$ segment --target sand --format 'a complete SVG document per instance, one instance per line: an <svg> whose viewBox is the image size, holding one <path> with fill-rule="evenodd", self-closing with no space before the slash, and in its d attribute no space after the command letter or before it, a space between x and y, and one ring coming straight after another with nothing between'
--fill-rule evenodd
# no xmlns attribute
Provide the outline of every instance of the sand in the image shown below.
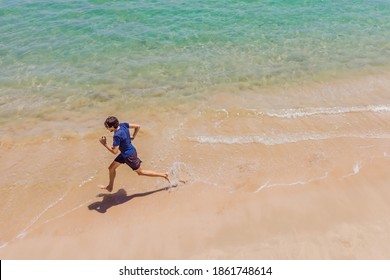
<svg viewBox="0 0 390 280"><path fill-rule="evenodd" d="M125 119L126 111L120 112L119 118L124 121L135 119L141 124L141 131L134 142L145 168L160 171L169 171L172 181L178 182L178 186L167 190L168 184L163 179L139 177L124 165L118 169L116 184L112 193L96 188L100 184L108 183L107 168L114 158L97 142L101 134L110 135L101 127L107 112L92 111L78 119L77 126L72 126L72 115L62 122L59 117L37 123L25 121L16 126L6 125L2 127L1 150L1 216L0 259L272 259L390 259L390 225L390 141L390 113L379 106L379 102L352 104L345 101L339 106L328 104L304 106L306 115L300 116L280 117L264 114L249 97L239 104L233 95L220 100L221 96L215 95L207 101L202 100L192 107L186 104L173 109L155 107L134 113ZM291 105L294 111L278 110L278 114L299 114L303 112ZM383 82L378 90L385 104ZM306 108L320 108L314 114ZM333 88L344 88L336 83ZM366 105L377 106L375 110Z"/></svg>
<svg viewBox="0 0 390 280"><path fill-rule="evenodd" d="M248 188L244 185L240 191L213 187L204 183L180 183L178 187L170 189L156 188L138 192L117 186L111 195L90 186L90 193L105 196L91 198L89 202L73 209L75 197L57 207L71 210L61 215L59 210L51 218L43 219L32 226L23 238L13 240L0 251L1 259L388 259L390 255L388 247L390 224L388 216L389 208L390 190L388 186L390 157L371 160L356 174L337 179L320 179L305 183L299 182L281 183L258 189ZM240 177L236 179L247 185L255 178Z"/></svg>

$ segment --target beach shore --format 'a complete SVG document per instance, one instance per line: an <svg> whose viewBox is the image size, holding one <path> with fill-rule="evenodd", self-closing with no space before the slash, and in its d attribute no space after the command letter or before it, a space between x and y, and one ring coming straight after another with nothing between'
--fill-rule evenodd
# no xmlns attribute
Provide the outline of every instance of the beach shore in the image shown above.
<svg viewBox="0 0 390 280"><path fill-rule="evenodd" d="M331 104L305 104L301 107L293 106L268 110L266 102L260 102L250 95L215 95L194 105L183 104L172 109L153 107L143 107L125 119L126 111L119 111L120 120L141 123L141 131L134 143L146 169L169 171L171 180L179 186L167 190L168 183L157 178L139 177L124 165L118 169L116 183L112 193L97 189L98 184L108 183L107 167L114 158L98 143L98 138L105 133L109 137L102 124L105 117L93 111L78 118L78 125L70 126L74 119L35 122L19 122L18 126L5 125L2 129L0 166L2 166L1 193L2 197L0 255L1 259L390 259L390 250L384 245L390 242L389 232L390 190L388 186L390 161L390 112L387 108L385 85L390 81L381 76L380 83L373 83L361 91L375 101L348 99L348 95L341 95ZM333 83L331 88L343 92L367 83L368 78L342 84ZM300 93L321 93L327 86L301 87Z"/></svg>

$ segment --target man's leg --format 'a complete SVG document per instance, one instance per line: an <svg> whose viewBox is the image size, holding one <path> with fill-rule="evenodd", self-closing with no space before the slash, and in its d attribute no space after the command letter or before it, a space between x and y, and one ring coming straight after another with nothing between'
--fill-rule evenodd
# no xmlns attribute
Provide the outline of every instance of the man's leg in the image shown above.
<svg viewBox="0 0 390 280"><path fill-rule="evenodd" d="M170 182L169 178L168 173L161 173L153 171L148 170L144 170L140 167L136 170L135 171L136 173L141 176L157 177L161 177L165 179L169 182Z"/></svg>
<svg viewBox="0 0 390 280"><path fill-rule="evenodd" d="M104 187L105 186L101 186L102 189L105 189L110 192L113 190L114 181L116 176L116 168L117 168L122 164L116 161L113 161L109 167L109 182L108 186Z"/></svg>

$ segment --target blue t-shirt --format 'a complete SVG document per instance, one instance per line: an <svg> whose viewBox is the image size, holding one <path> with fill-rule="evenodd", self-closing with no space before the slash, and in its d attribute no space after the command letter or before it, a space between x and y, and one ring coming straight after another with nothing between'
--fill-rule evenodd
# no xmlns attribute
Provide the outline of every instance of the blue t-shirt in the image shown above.
<svg viewBox="0 0 390 280"><path fill-rule="evenodd" d="M136 150L134 146L132 145L131 140L129 128L129 124L127 123L120 123L119 128L119 129L114 132L113 141L113 145L114 147L119 146L119 150L120 150L123 157L126 158L130 157Z"/></svg>

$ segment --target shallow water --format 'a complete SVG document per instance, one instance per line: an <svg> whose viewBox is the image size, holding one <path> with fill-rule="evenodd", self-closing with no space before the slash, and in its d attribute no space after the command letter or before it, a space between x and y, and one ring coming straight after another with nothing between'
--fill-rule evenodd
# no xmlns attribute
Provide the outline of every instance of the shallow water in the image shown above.
<svg viewBox="0 0 390 280"><path fill-rule="evenodd" d="M5 123L8 119L31 117L43 118L49 113L67 111L84 111L94 107L105 108L114 104L116 108L121 104L132 108L153 102L163 105L209 96L210 91L225 89L261 89L265 87L298 84L352 73L356 71L372 72L389 66L390 59L388 42L390 26L388 18L390 7L387 1L281 1L155 1L57 1L3 1L0 5L0 92L1 120Z"/></svg>

